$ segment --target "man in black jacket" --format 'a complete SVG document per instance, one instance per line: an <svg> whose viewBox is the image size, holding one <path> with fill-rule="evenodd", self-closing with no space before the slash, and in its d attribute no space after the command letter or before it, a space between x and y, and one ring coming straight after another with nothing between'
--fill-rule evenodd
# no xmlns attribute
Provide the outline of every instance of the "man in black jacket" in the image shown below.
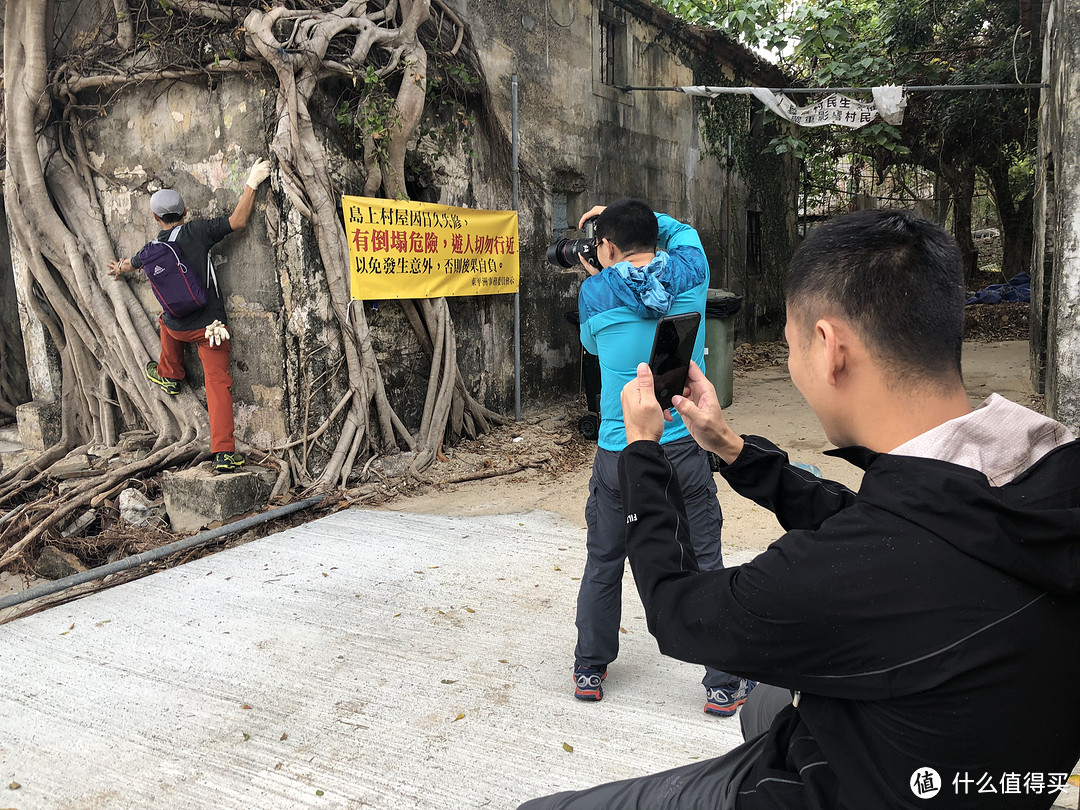
<svg viewBox="0 0 1080 810"><path fill-rule="evenodd" d="M973 411L963 387L960 366L964 292L957 246L941 228L902 212L875 210L840 217L811 234L792 260L787 292L790 375L842 457L866 470L858 493L798 470L766 439L735 434L723 417L711 385L693 367L685 397L673 401L696 440L726 462L722 475L737 492L774 511L786 533L747 565L699 572L686 533L675 472L655 442L664 425L647 366L622 391L628 446L619 460L629 556L651 630L663 653L763 682L743 709L747 716L765 716L766 728L723 757L660 774L530 802L528 808L671 807L756 808L1049 807L1080 755L1080 647L1073 642L1080 620L1080 445L1061 424L994 395Z"/></svg>

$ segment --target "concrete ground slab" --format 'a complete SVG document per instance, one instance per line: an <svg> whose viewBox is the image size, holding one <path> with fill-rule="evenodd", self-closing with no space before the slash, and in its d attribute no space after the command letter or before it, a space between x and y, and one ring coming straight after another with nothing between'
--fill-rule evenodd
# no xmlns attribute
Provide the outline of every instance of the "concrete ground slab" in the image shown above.
<svg viewBox="0 0 1080 810"><path fill-rule="evenodd" d="M625 586L622 650L608 677L604 702L589 705L573 700L571 677L575 597L584 558L584 531L549 513L458 518L354 510L342 512L0 627L0 788L19 782L0 802L24 810L39 808L237 808L241 807L446 808L514 807L525 798L661 770L725 752L741 740L737 720L705 717L699 668L659 656L628 574Z"/></svg>

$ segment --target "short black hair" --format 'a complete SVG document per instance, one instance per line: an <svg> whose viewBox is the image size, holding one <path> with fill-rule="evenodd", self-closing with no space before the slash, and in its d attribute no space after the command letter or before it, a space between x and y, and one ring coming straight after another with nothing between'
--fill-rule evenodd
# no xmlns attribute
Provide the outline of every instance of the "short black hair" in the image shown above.
<svg viewBox="0 0 1080 810"><path fill-rule="evenodd" d="M893 379L950 382L960 377L965 294L962 265L957 243L943 228L911 213L883 208L842 215L813 230L793 256L787 278L786 301L808 329L822 315L835 314L846 318L876 356L892 366Z"/></svg>
<svg viewBox="0 0 1080 810"><path fill-rule="evenodd" d="M165 214L159 217L164 224L173 224L182 220L186 216L186 211L180 214L172 213Z"/></svg>
<svg viewBox="0 0 1080 810"><path fill-rule="evenodd" d="M658 223L652 208L645 201L638 199L623 199L608 205L596 220L596 237L598 241L605 238L612 242L625 254L640 251L655 251L658 239Z"/></svg>

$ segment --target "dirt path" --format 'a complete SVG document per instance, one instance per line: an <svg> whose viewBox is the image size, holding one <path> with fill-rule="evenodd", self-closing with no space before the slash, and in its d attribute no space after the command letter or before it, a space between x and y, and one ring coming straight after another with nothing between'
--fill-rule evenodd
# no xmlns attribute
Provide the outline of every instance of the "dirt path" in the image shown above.
<svg viewBox="0 0 1080 810"><path fill-rule="evenodd" d="M388 510L452 516L509 513L543 510L555 512L584 528L583 513L594 445L580 455L580 461L554 474L533 470L516 475L447 486L418 495L394 499L379 507ZM724 412L737 432L764 435L787 451L793 460L819 465L824 475L856 489L862 473L844 461L820 455L831 446L812 413L790 381L786 365L774 365L752 371L736 373L734 403ZM1028 375L1028 344L1022 340L994 343L966 343L964 349L965 383L973 405L994 392L1030 407L1033 401ZM725 548L761 550L779 534L772 514L733 493L716 475L724 520ZM576 410L564 410L531 417L538 421L521 429L515 448L522 451L545 452L550 436L575 432Z"/></svg>

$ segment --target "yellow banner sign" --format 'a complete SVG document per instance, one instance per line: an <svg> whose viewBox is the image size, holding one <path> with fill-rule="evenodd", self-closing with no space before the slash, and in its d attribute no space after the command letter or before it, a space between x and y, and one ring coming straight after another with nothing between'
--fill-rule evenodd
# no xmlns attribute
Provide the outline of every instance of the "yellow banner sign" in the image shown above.
<svg viewBox="0 0 1080 810"><path fill-rule="evenodd" d="M375 300L512 293L518 291L519 277L518 217L516 211L486 211L415 202L344 196L342 202L350 253L351 298L362 300Z"/></svg>

